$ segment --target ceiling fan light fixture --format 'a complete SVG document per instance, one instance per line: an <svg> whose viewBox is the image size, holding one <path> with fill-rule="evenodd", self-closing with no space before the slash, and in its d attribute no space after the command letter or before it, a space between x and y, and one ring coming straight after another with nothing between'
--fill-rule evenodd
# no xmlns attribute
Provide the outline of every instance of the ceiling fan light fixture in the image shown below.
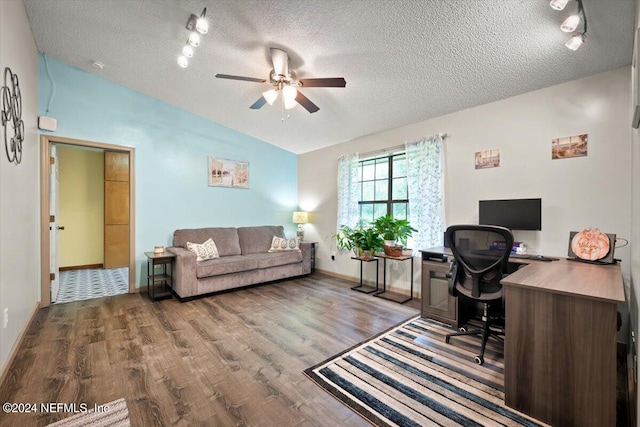
<svg viewBox="0 0 640 427"><path fill-rule="evenodd" d="M195 47L199 46L200 42L200 37L198 33L196 32L191 32L188 39L188 44L194 47Z"/></svg>
<svg viewBox="0 0 640 427"><path fill-rule="evenodd" d="M282 91L285 102L290 101L288 102L295 101L297 94L297 88L294 86L288 85L283 87Z"/></svg>
<svg viewBox="0 0 640 427"><path fill-rule="evenodd" d="M183 47L182 52L182 53L186 58L190 58L193 57L194 51L192 46L188 44L187 44Z"/></svg>
<svg viewBox="0 0 640 427"><path fill-rule="evenodd" d="M563 10L566 6L569 0L551 0L550 3L550 7L556 10Z"/></svg>
<svg viewBox="0 0 640 427"><path fill-rule="evenodd" d="M577 13L573 15L569 16L561 25L560 29L564 32L571 32L575 31L577 27L580 22L580 17Z"/></svg>
<svg viewBox="0 0 640 427"><path fill-rule="evenodd" d="M296 105L298 105L297 101L294 99L288 99L284 98L284 108L287 110L293 109Z"/></svg>
<svg viewBox="0 0 640 427"><path fill-rule="evenodd" d="M565 44L565 46L569 49L573 51L577 50L584 44L585 40L585 35L583 34L574 34Z"/></svg>
<svg viewBox="0 0 640 427"><path fill-rule="evenodd" d="M278 92L274 89L272 89L262 93L262 95L269 105L273 105L273 104L277 98L278 94Z"/></svg>
<svg viewBox="0 0 640 427"><path fill-rule="evenodd" d="M188 67L188 59L184 55L180 55L178 58L178 64L181 68L185 68Z"/></svg>

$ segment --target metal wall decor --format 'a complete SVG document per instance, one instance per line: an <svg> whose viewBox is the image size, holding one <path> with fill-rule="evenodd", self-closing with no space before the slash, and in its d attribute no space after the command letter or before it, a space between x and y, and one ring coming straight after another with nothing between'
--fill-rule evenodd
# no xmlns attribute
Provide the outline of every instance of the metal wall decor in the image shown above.
<svg viewBox="0 0 640 427"><path fill-rule="evenodd" d="M4 128L4 138L5 150L8 158L11 163L20 164L22 157L22 144L24 137L24 123L22 119L22 103L19 85L18 76L12 73L10 68L6 66L4 74L4 85L1 89L2 105L2 110L0 114L1 121ZM8 130L10 124L11 130Z"/></svg>

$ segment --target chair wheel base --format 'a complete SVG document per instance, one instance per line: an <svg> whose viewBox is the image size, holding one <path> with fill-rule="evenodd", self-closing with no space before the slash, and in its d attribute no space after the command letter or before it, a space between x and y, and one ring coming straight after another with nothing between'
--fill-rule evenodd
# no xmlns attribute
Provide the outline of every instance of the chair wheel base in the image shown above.
<svg viewBox="0 0 640 427"><path fill-rule="evenodd" d="M482 365L484 363L484 359L483 356L477 356L474 358L474 362L479 365Z"/></svg>
<svg viewBox="0 0 640 427"><path fill-rule="evenodd" d="M463 326L458 329L460 333L461 332L467 332L467 328Z"/></svg>

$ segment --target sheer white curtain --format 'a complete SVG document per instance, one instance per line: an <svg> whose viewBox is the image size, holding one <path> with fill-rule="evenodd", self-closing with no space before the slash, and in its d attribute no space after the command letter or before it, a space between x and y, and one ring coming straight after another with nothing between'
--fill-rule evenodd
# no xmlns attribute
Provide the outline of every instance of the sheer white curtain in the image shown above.
<svg viewBox="0 0 640 427"><path fill-rule="evenodd" d="M407 170L409 207L409 220L412 226L419 231L412 236L417 250L443 245L443 233L445 225L444 192L444 150L442 138L435 136L406 143Z"/></svg>
<svg viewBox="0 0 640 427"><path fill-rule="evenodd" d="M357 153L343 156L338 159L338 172L337 179L338 199L337 222L337 231L339 231L340 226L345 225L352 227L357 225L359 218L359 196L358 175L359 157Z"/></svg>

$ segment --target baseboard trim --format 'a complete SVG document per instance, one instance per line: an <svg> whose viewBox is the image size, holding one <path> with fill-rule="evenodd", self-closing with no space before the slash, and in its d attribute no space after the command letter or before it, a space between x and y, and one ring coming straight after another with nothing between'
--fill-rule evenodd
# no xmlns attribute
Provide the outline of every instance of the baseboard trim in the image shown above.
<svg viewBox="0 0 640 427"><path fill-rule="evenodd" d="M13 362L19 348L20 348L27 331L34 319L36 313L40 308L40 302L36 302L27 320L23 326L21 331L18 336L15 342L14 342L5 362L0 373L0 384L3 384L9 371L9 369Z"/></svg>
<svg viewBox="0 0 640 427"><path fill-rule="evenodd" d="M105 266L102 264L91 264L87 265L71 266L61 267L60 266L59 271L83 270L86 269L101 269Z"/></svg>
<svg viewBox="0 0 640 427"><path fill-rule="evenodd" d="M355 285L359 285L359 277L355 277L344 275L330 271L320 269L316 267L315 271L319 273L323 274L337 278L351 282ZM388 282L387 287L387 291L398 294L409 296L409 289L398 289L393 287ZM372 280L363 279L363 284L368 286L375 287L376 283ZM417 299L421 298L420 290L419 286L418 288L414 287L414 294L413 298ZM379 280L378 286L381 292L383 284L381 277Z"/></svg>
<svg viewBox="0 0 640 427"><path fill-rule="evenodd" d="M341 274L330 271L317 268L315 268L315 272L323 274L348 281L353 283L355 284L359 284L359 278ZM375 286L375 281L369 280L363 280L363 284L369 285L371 286Z"/></svg>

